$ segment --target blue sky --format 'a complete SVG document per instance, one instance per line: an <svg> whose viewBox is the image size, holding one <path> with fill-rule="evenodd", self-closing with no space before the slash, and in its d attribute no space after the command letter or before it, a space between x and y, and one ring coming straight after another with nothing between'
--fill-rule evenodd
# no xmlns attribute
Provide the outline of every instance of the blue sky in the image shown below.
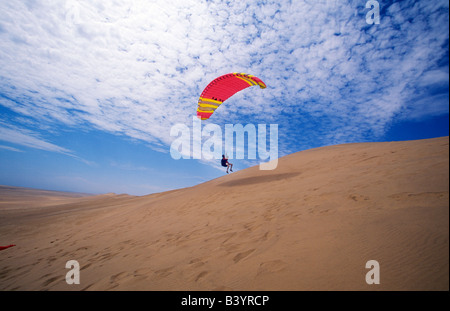
<svg viewBox="0 0 450 311"><path fill-rule="evenodd" d="M278 142L279 156L311 148L342 143L421 139L449 135L449 1L380 1L380 24L366 24L366 1L319 0L315 1L205 1L197 0L113 1L0 1L0 177L0 184L57 190L96 193L114 192L141 195L190 186L224 175L224 171L216 161L171 158L169 150L174 139L169 131L176 123L191 126L201 91L215 77L232 72L244 72L258 76L267 84L267 89L249 88L226 101L208 121L224 128L225 124L278 124ZM242 169L257 163L247 160L235 160L236 169Z"/></svg>

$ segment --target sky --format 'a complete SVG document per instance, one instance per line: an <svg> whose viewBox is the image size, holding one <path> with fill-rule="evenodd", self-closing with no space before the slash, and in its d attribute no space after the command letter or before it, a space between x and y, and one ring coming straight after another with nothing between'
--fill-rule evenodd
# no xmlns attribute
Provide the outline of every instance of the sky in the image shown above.
<svg viewBox="0 0 450 311"><path fill-rule="evenodd" d="M0 184L52 190L91 193L124 193L142 195L192 186L225 175L225 171L217 160L192 159L173 159L169 149L176 138L170 130L178 123L193 129L199 95L211 80L223 74L241 72L258 76L268 88L250 87L229 98L202 126L213 123L224 129L227 124L278 124L278 157L307 149L345 143L409 140L449 136L449 0L423 1L371 1L359 0L257 1L164 0L64 1L12 0L0 2ZM260 162L245 158L232 160L236 170L243 169ZM377 7L366 2L379 3L379 23L368 23Z"/></svg>

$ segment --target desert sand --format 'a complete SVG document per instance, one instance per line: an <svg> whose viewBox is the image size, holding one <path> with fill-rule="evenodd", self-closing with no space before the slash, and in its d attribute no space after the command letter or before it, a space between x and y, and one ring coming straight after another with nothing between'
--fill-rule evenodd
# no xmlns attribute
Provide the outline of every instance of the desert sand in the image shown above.
<svg viewBox="0 0 450 311"><path fill-rule="evenodd" d="M0 246L12 244L16 246L0 251L0 290L154 290L243 290L307 291L312 290L449 290L449 137L415 141L349 144L330 146L303 151L280 158L276 170L263 172L256 166L227 175L193 187L145 196L137 196L109 194L92 196L0 186ZM67 284L65 280L68 260L77 260L80 265L80 284ZM379 262L380 284L366 284L366 274L371 270L365 267L369 259Z"/></svg>

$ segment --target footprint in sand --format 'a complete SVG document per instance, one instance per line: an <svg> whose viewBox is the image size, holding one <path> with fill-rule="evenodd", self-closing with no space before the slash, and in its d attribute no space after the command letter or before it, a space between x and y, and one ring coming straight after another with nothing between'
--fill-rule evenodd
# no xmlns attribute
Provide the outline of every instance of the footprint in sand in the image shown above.
<svg viewBox="0 0 450 311"><path fill-rule="evenodd" d="M45 287L58 280L62 280L61 276L55 276L57 277L53 277L46 280L42 285Z"/></svg>
<svg viewBox="0 0 450 311"><path fill-rule="evenodd" d="M130 274L124 271L111 276L109 281L109 285L108 289L112 289L118 287L121 281L129 275Z"/></svg>
<svg viewBox="0 0 450 311"><path fill-rule="evenodd" d="M233 261L236 263L245 258L255 251L255 249L251 249L249 250L244 252L238 253L235 257L234 255Z"/></svg>
<svg viewBox="0 0 450 311"><path fill-rule="evenodd" d="M207 275L208 273L207 271L203 271L199 274L198 274L195 280L195 282L198 282L199 279Z"/></svg>
<svg viewBox="0 0 450 311"><path fill-rule="evenodd" d="M206 263L199 258L196 258L192 260L189 263L189 267L192 268L198 268L204 265Z"/></svg>
<svg viewBox="0 0 450 311"><path fill-rule="evenodd" d="M172 274L173 267L167 267L169 268L162 269L155 271L155 274L159 277L166 277L170 275L171 274Z"/></svg>
<svg viewBox="0 0 450 311"><path fill-rule="evenodd" d="M273 273L281 271L285 269L286 265L286 263L281 260L271 260L273 261L269 261L261 263L258 269L257 274L258 275L269 273Z"/></svg>

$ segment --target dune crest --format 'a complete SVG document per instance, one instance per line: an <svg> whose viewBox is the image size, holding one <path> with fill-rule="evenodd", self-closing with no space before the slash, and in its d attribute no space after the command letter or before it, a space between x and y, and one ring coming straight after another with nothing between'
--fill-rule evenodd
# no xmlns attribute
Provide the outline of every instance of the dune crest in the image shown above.
<svg viewBox="0 0 450 311"><path fill-rule="evenodd" d="M449 290L449 137L415 141L347 144L311 149L280 158L276 171L262 171L256 166L193 187L139 197L113 194L77 197L41 195L0 187L0 245L16 244L16 246L0 252L0 290ZM68 285L64 279L68 270L65 265L68 260L77 260L80 265L80 285ZM370 259L380 263L380 285L366 284L366 263Z"/></svg>

